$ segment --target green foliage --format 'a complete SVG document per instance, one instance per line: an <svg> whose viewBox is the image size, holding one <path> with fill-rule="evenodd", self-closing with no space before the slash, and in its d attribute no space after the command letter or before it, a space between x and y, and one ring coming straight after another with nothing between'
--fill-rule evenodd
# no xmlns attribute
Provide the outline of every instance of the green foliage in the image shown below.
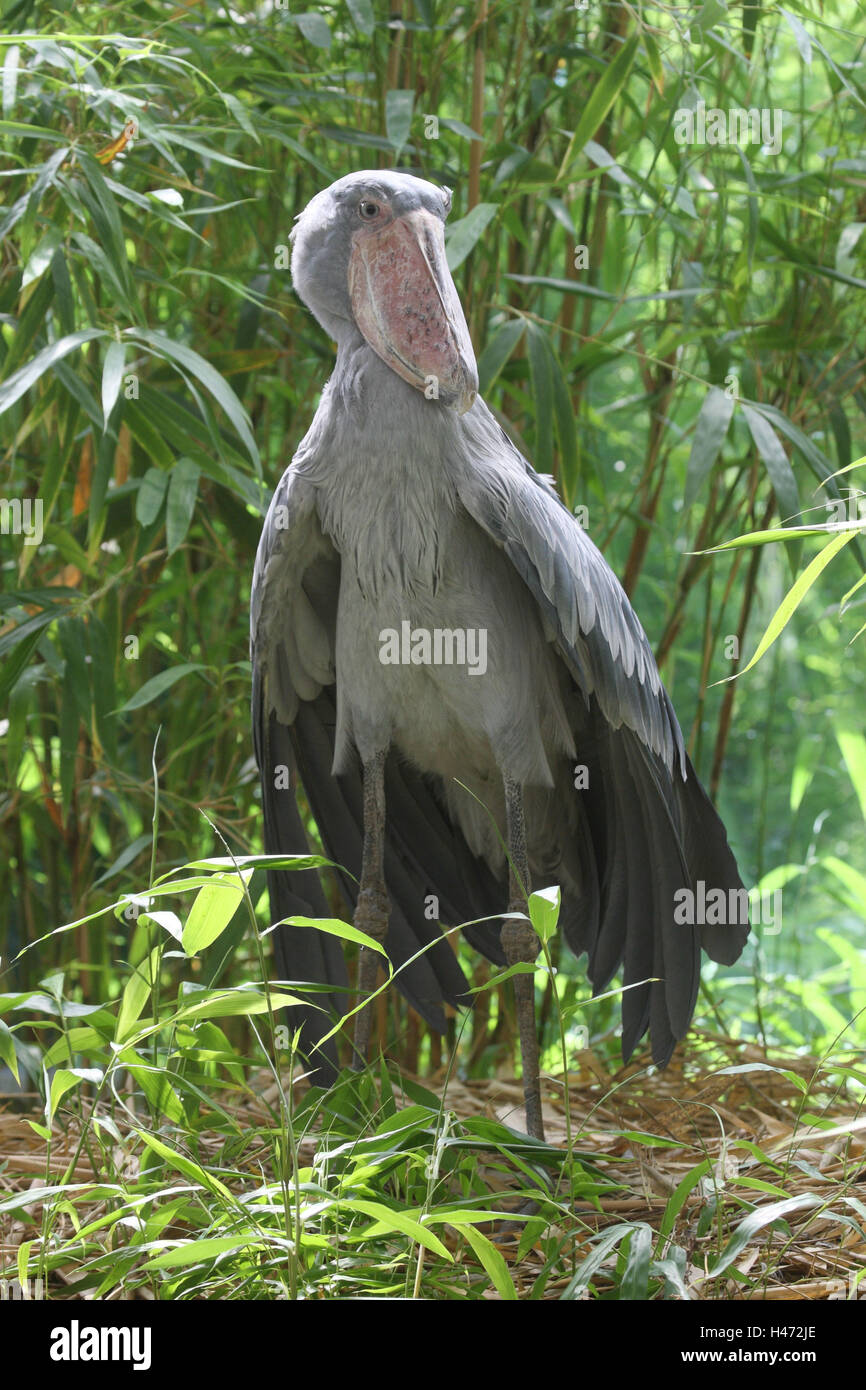
<svg viewBox="0 0 866 1390"><path fill-rule="evenodd" d="M551 470L624 580L653 639L697 764L719 799L748 882L784 883L785 915L736 972L708 972L706 1004L736 1034L829 1049L843 1024L862 1041L863 850L863 757L851 734L861 724L866 678L827 595L863 610L860 538L779 604L804 566L795 545L717 550L730 539L801 522L822 525L839 502L858 525L860 497L849 471L866 450L861 296L866 285L861 139L865 95L850 43L860 12L854 0L793 0L789 8L594 4L585 9L508 0L487 21L470 6L416 0L394 24L390 6L359 0L299 12L277 5L178 5L156 0L46 6L3 4L0 208L0 448L4 501L41 503L35 545L35 513L3 513L0 630L3 769L0 951L8 989L25 992L61 965L72 997L102 1041L115 1006L130 1050L152 991L179 985L181 965L233 916L206 987L249 978L259 959L236 890L212 884L158 968L113 902L154 906L156 855L168 867L229 849L239 857L260 845L260 812L248 730L247 597L255 545L269 493L305 430L331 363L331 347L292 293L286 258L292 219L318 189L353 168L401 165L455 189L448 247L490 402L540 468ZM549 1058L561 1058L560 1017L587 1025L594 1044L613 1055L616 997L585 1008L586 985L554 941L540 977ZM779 142L699 143L677 138L698 108L781 112ZM636 1231L618 1250L628 1288L677 1277ZM473 1069L489 1069L501 1055L505 1006L496 998L472 1043ZM126 1053L151 1106L185 1109L191 1092L144 1081L146 1062ZM746 679L724 684L768 629L779 639ZM246 892L263 920L263 872L255 863ZM251 1226L242 1225L235 1256L253 1265ZM485 1246L472 1247L497 1287L505 1281ZM241 1009L225 1050L249 1043ZM202 1218L201 1240L227 1239Z"/></svg>
<svg viewBox="0 0 866 1390"><path fill-rule="evenodd" d="M863 1204L840 1183L827 1194L791 1193L796 1127L851 1137L823 1114L818 1079L764 1064L735 1065L715 1072L723 1086L755 1072L784 1077L799 1099L792 1132L767 1152L752 1142L726 1138L722 1111L715 1112L723 1138L718 1160L705 1156L685 1173L665 1204L657 1230L644 1221L617 1222L597 1231L591 1222L623 1196L622 1151L654 1158L683 1146L683 1139L631 1128L612 1133L615 1152L593 1156L578 1147L594 1110L558 1149L483 1116L460 1119L448 1108L448 1082L439 1096L385 1064L341 1075L329 1093L311 1087L300 1097L272 1056L292 1063L292 1042L278 1010L293 997L266 984L216 989L191 978L191 967L217 959L230 923L221 899L232 880L250 915L249 876L259 862L237 865L232 879L223 862L195 862L163 877L135 915L131 957L120 997L110 1006L87 1007L69 996L62 973L44 978L41 990L0 995L0 1056L15 1058L15 1037L37 1033L45 1070L43 1115L28 1122L45 1146L46 1181L0 1194L0 1219L26 1223L14 1270L0 1261L0 1277L37 1280L48 1291L75 1266L74 1295L134 1297L143 1288L156 1300L387 1297L453 1299L486 1297L630 1300L725 1297L724 1275L751 1291L770 1275L734 1265L746 1250L778 1237L774 1263L784 1261L790 1218L835 1223L862 1239ZM242 1016L253 1023L254 1048L246 1054L227 1036L227 1022ZM154 906L154 899L197 894L183 920ZM182 939L188 954L175 998L165 988L174 975L172 943ZM847 1076L862 1094L863 1072L834 1064L828 1078L835 1094ZM192 956L192 925L206 912L210 929ZM513 1226L513 1266L502 1253L506 1219ZM554 900L533 895L541 916L558 910ZM261 970L264 935L253 929ZM529 1277L520 1262L533 1250ZM94 1177L80 1181L89 1162Z"/></svg>

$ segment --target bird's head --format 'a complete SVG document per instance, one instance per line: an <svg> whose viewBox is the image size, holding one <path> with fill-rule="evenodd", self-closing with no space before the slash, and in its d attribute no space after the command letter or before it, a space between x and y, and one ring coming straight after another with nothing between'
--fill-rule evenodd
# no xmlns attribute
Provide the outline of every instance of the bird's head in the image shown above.
<svg viewBox="0 0 866 1390"><path fill-rule="evenodd" d="M478 389L477 367L464 314L446 261L443 225L451 206L451 191L410 175L389 171L367 171L348 175L315 196L299 216L293 229L291 269L295 290L330 336L339 340L348 324L354 324L372 349L395 372L414 387L463 413L471 406Z"/></svg>

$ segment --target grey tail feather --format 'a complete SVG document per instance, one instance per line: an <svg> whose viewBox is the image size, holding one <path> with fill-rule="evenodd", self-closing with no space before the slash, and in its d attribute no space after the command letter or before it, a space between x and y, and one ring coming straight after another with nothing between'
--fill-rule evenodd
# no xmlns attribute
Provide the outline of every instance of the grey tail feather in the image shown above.
<svg viewBox="0 0 866 1390"><path fill-rule="evenodd" d="M574 873L575 854L563 853L563 864L573 868L563 896L562 924L567 941L576 954L588 953L588 974L596 994L602 992L618 969L623 966L622 1051L625 1062L649 1028L654 1062L664 1067L690 1024L699 988L701 946L714 960L730 964L739 957L748 935L748 922L736 917L726 925L685 925L674 920L681 889L697 892L699 882L724 891L729 902L743 904L745 892L722 824L688 759L671 770L629 728L612 729L593 703L592 713L578 733L580 758L589 768L588 787L577 794L585 825L576 840L591 838L595 870L588 872L584 844L578 847L583 866Z"/></svg>
<svg viewBox="0 0 866 1390"><path fill-rule="evenodd" d="M336 1037L319 1044L348 1007L348 980L340 940L310 928L280 925L273 931L275 959L279 978L288 982L288 993L298 993L291 985L316 984L334 986L333 992L311 992L309 1002L285 1009L284 1021L293 1033L300 1029L300 1052L307 1062L313 1084L329 1087L337 1076ZM278 791L273 784L276 766L293 768L294 760L287 729L272 716L264 724L260 706L254 710L254 727L261 730L263 745L256 748L262 783L265 852L269 854L310 853L309 847L292 785ZM269 870L267 875L272 923L277 923L292 915L319 918L331 916L316 869L301 871Z"/></svg>
<svg viewBox="0 0 866 1390"><path fill-rule="evenodd" d="M438 920L453 926L486 915L507 891L481 860L473 856L448 817L433 785L391 752L386 765L386 836L385 875L391 907L386 948L399 990L435 1031L446 1031L445 1005L460 1007L470 1003L469 985L450 944L442 936ZM293 727L282 726L272 715L267 725L271 747L266 766L284 762L298 772L327 856L343 869L335 874L348 921L354 911L363 840L363 799L360 767L337 778L331 774L336 717L333 689L327 688L311 701L301 701ZM280 928L277 932L277 962L297 979L303 962L311 980L345 987L346 973L339 941L310 929ZM267 780L262 782L268 852L286 852L297 844L302 852L307 848L293 792L274 792ZM273 920L290 913L330 916L318 879L315 888L300 894L311 903L315 892L318 910L284 906L297 891L294 881L316 876L278 871L271 876ZM500 965L503 961L497 925L481 922L465 931L471 943ZM430 896L439 899L436 919L424 915ZM308 1020L304 1038L313 1037L316 1025ZM279 824L274 808L286 804ZM314 951L317 938L322 941L322 958Z"/></svg>
<svg viewBox="0 0 866 1390"><path fill-rule="evenodd" d="M688 760L671 770L628 728L613 729L592 701L578 731L581 753L590 773L577 818L565 817L561 824L559 855L565 879L561 920L566 940L575 954L588 953L588 976L597 994L623 966L622 1051L626 1062L649 1027L654 1061L663 1067L690 1024L697 996L701 945L714 960L730 964L740 955L748 934L748 922L695 928L674 921L676 892L699 884L745 893L723 827ZM506 898L507 884L470 850L448 815L434 779L426 779L391 753L386 769L386 874L392 910L386 946L402 993L434 1029L445 1030L444 1003L456 1006L469 1002L467 982L436 921L427 921L423 907L428 894L439 898L439 919L456 924L489 914ZM262 779L267 852L308 851L294 791L274 791L272 769L279 762L298 769L328 857L349 871L336 874L348 915L353 912L362 845L362 792L360 770L335 779L331 773L336 713L332 689L323 690L314 701L301 701L295 726L288 729L271 716L265 727L266 749L256 748ZM301 1045L321 1085L334 1078L337 1059L334 1039L317 1051L321 1038L346 1009L347 976L340 942L312 929L280 927L274 932L277 964L282 976L335 987L288 1011L289 1020L301 1028ZM316 871L269 873L272 917L330 915ZM497 964L503 963L497 922L489 922L464 931L471 943Z"/></svg>

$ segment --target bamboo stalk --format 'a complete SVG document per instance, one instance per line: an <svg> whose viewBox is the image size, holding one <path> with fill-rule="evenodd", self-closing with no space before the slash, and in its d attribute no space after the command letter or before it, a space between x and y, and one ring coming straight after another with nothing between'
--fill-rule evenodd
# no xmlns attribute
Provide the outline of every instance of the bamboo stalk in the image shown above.
<svg viewBox="0 0 866 1390"><path fill-rule="evenodd" d="M730 732L736 687L735 682L729 682L726 686L719 718L717 735L710 778L710 794L714 799L717 794L728 737ZM756 590L756 582L762 556L761 547L756 547L751 556L746 578L737 631L737 637L741 649ZM758 529L766 529L775 509L775 496L768 503ZM738 658L734 664L735 671L740 667Z"/></svg>
<svg viewBox="0 0 866 1390"><path fill-rule="evenodd" d="M485 53L487 32L488 0L477 0L476 23L474 38L472 95L470 125L479 135L483 133L485 68ZM483 140L474 140L470 142L469 161L468 206L469 211L480 202L480 181L482 157L484 145Z"/></svg>

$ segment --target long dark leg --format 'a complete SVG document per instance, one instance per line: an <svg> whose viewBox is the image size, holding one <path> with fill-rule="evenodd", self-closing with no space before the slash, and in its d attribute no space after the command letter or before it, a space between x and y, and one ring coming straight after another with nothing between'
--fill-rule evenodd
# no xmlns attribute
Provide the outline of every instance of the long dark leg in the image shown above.
<svg viewBox="0 0 866 1390"><path fill-rule="evenodd" d="M540 1093L538 1045L535 1016L534 979L533 974L521 974L513 977L520 1041L528 1134L544 1140ZM526 912L526 895L530 890L522 791L520 784L506 777L504 781L506 806L508 849L511 861L509 875L509 912ZM521 962L534 963L540 950L538 937L528 921L508 920L502 925L501 940L508 966Z"/></svg>
<svg viewBox="0 0 866 1390"><path fill-rule="evenodd" d="M354 926L383 945L387 932L390 908L384 880L385 800L384 782L385 753L383 749L363 764L363 813L364 831L360 888L354 915ZM368 1004L356 1014L354 1042L355 1047L354 1068L360 1070L366 1064L372 1020L372 1007ZM359 961L359 992L362 999L372 993L376 986L381 955L362 946Z"/></svg>

